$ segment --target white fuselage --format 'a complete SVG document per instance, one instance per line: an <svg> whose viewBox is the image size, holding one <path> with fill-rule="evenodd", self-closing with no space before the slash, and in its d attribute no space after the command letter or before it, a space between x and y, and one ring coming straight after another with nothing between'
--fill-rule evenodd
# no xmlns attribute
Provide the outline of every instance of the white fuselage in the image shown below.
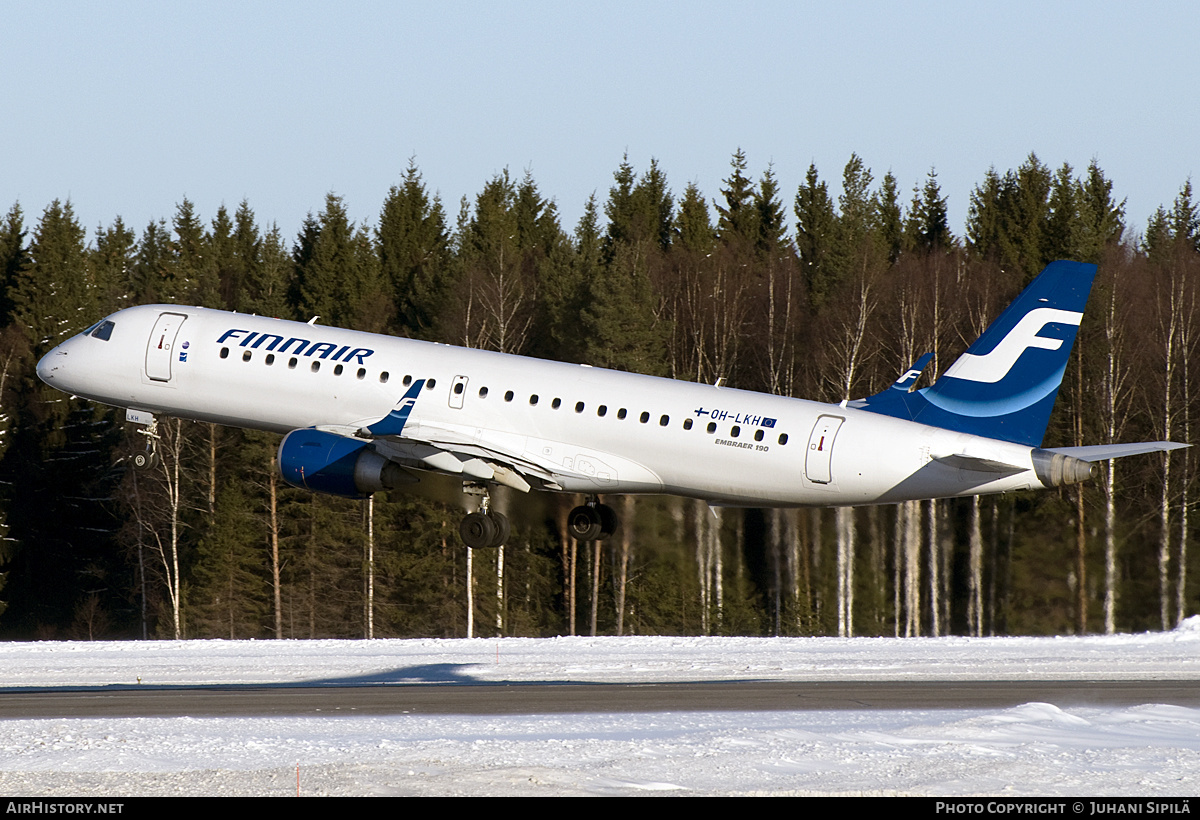
<svg viewBox="0 0 1200 820"><path fill-rule="evenodd" d="M414 380L427 379L404 428L404 439L435 441L457 453L535 465L565 491L588 493L671 493L731 505L759 506L858 505L1040 488L1029 447L928 426L842 406L202 308L148 304L114 313L108 341L79 334L56 348L37 366L40 377L57 388L98 402L158 414L276 432L315 427L351 435L389 415ZM933 459L958 455L1024 467L1016 474L962 469Z"/></svg>

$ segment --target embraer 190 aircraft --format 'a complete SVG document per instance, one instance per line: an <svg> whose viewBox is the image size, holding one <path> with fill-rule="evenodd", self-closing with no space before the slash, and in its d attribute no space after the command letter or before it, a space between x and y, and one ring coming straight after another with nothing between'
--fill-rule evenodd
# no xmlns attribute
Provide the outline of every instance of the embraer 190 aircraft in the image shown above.
<svg viewBox="0 0 1200 820"><path fill-rule="evenodd" d="M469 547L500 546L510 533L507 517L489 507L494 485L584 494L589 501L568 516L570 535L583 541L605 538L616 528L616 516L599 495L665 492L704 500L713 505L770 507L866 505L1060 486L1088 479L1093 461L1187 446L1161 442L1041 449L1041 443L1097 267L1063 260L1049 265L931 387L909 390L931 356L925 356L888 389L869 398L835 405L327 327L195 307L148 305L123 309L54 348L37 364L39 378L64 392L127 409L127 420L146 427L148 447L133 458L138 467L154 464L157 417L164 415L284 433L277 459L284 478L297 487L356 499L418 481L423 470L462 477L464 492L478 497L478 509L461 520L460 533Z"/></svg>

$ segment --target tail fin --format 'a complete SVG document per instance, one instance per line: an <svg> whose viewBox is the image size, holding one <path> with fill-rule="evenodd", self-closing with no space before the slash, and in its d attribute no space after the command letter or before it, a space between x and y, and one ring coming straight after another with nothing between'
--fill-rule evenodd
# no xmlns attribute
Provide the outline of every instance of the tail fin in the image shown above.
<svg viewBox="0 0 1200 820"><path fill-rule="evenodd" d="M890 388L877 395L849 405L942 428L1033 446L1041 444L1097 268L1093 264L1059 261L1051 263L932 386L908 394Z"/></svg>

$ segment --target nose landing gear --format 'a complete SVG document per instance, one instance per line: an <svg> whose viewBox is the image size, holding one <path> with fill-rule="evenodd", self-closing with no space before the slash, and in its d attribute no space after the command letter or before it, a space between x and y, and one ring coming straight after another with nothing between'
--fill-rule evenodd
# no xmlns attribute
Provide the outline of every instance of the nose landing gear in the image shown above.
<svg viewBox="0 0 1200 820"><path fill-rule="evenodd" d="M147 471L156 467L159 462L157 451L157 444L161 437L158 433L158 424L157 419L152 419L145 429L137 429L137 433L146 437L146 442L144 450L137 450L132 454L131 459L134 469L140 471Z"/></svg>

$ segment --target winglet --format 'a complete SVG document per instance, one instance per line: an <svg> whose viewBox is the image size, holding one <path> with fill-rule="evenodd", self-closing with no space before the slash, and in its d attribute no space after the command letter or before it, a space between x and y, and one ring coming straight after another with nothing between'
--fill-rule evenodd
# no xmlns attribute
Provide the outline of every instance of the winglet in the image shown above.
<svg viewBox="0 0 1200 820"><path fill-rule="evenodd" d="M379 421L366 427L366 431L375 436L397 436L401 435L417 398L425 383L426 379L417 379L411 386L394 409Z"/></svg>
<svg viewBox="0 0 1200 820"><path fill-rule="evenodd" d="M882 414L903 416L905 409L902 397L910 392L912 388L932 359L934 353L930 352L923 355L900 375L898 379L882 392L868 398L858 399L846 402L846 406L862 409L867 409ZM887 413L881 408L891 404L896 412Z"/></svg>

